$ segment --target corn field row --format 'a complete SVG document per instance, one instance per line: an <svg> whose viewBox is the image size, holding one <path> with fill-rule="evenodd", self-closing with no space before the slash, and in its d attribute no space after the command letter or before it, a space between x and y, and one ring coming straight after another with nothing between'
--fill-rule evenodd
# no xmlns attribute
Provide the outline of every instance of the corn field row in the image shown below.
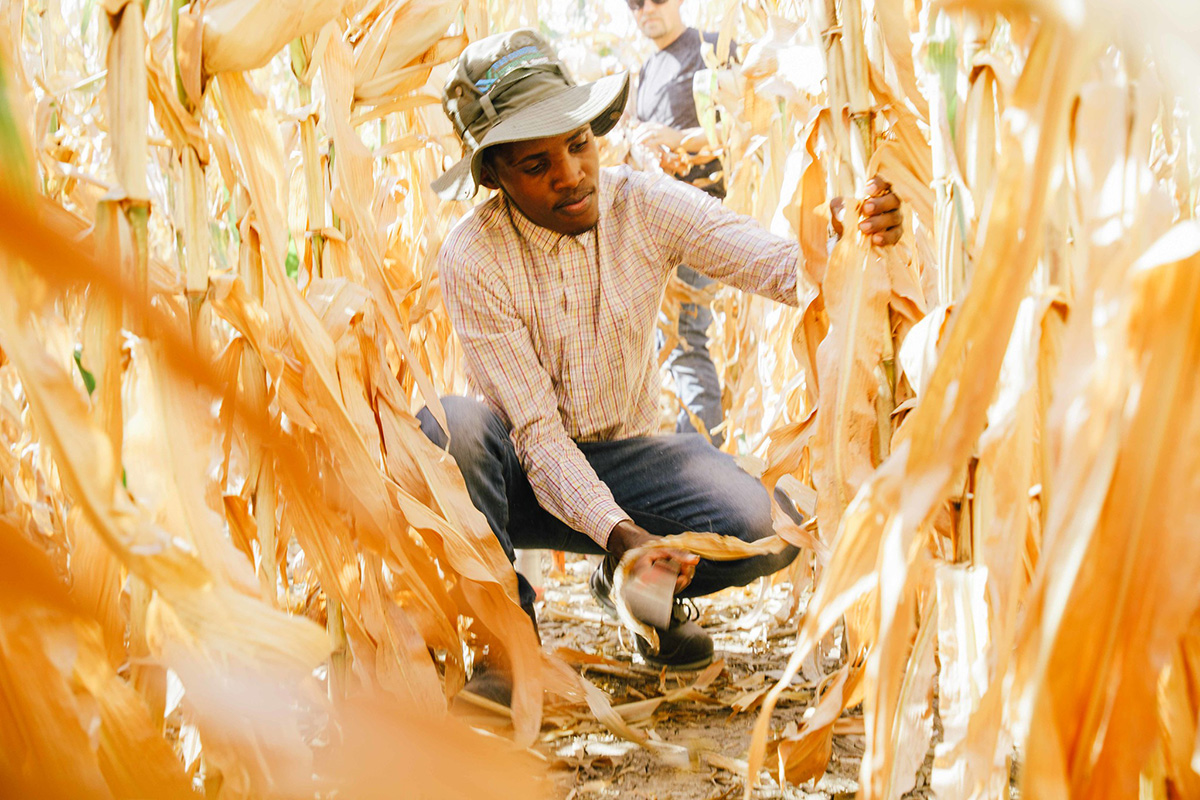
<svg viewBox="0 0 1200 800"><path fill-rule="evenodd" d="M539 646L515 600L515 576L453 465L420 434L414 412L464 388L458 347L441 304L434 256L463 206L439 202L427 185L460 151L438 102L447 64L474 38L539 20L534 2L416 0L2 0L0 36L0 679L0 783L7 797L541 797L545 762L533 753L546 696L586 705L611 731L670 757L687 749L627 725L599 690ZM1200 182L1193 119L1200 13L1186 5L1040 0L730 0L697 9L702 23L741 45L740 64L712 72L711 103L729 123L711 130L725 164L729 206L802 243L801 306L792 310L724 288L716 294L715 354L724 387L726 446L816 514L814 526L777 525L779 535L807 549L791 579L809 598L787 666L757 720L747 758L746 800L763 772L795 785L825 773L836 718L861 702L867 729L859 795L884 800L909 792L941 721L931 781L937 798L1009 798L1013 771L1022 798L1200 798L1200 404ZM484 734L445 714L469 673L472 643L501 643L515 676L512 741ZM877 172L905 200L905 239L883 251L852 232L828 250L829 198L854 195ZM800 729L784 736L771 725L774 703L801 666L832 645L843 653ZM611 54L579 69L614 69L622 44L598 29L574 33L576 44ZM603 144L609 160L625 156L617 133Z"/></svg>

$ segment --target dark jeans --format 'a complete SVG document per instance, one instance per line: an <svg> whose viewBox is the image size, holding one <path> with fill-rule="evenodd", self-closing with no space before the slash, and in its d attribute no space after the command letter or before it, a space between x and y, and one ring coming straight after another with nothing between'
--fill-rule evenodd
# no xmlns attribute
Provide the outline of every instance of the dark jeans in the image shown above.
<svg viewBox="0 0 1200 800"><path fill-rule="evenodd" d="M609 487L618 505L640 526L653 534L668 535L690 530L712 531L751 542L773 534L768 494L760 482L739 469L732 457L711 447L699 433L634 438L603 442L578 442L578 446L600 479ZM539 506L502 419L480 402L469 398L447 397L442 399L451 433L449 451L460 468L473 503L482 512L510 560L515 558L514 549L550 549L589 554L604 552L590 537L571 528ZM702 560L683 596L705 595L730 586L744 585L789 565L799 551L791 545L781 553L721 562ZM426 408L417 415L424 433L441 448L447 448L447 436ZM521 603L531 607L535 592L525 577L518 575ZM795 508L783 497L783 509L791 511Z"/></svg>
<svg viewBox="0 0 1200 800"><path fill-rule="evenodd" d="M673 377L677 393L682 405L676 424L676 432L691 432L696 430L687 411L694 413L710 432L723 421L720 380L709 350L707 330L712 321L713 315L708 305L683 303L678 320L678 333L683 342L676 346L666 360L666 365ZM695 288L702 289L714 283L713 279L706 277L683 264L676 269L679 278ZM723 441L723 434L719 432L710 435L715 446L720 447ZM659 347L665 338L658 332Z"/></svg>

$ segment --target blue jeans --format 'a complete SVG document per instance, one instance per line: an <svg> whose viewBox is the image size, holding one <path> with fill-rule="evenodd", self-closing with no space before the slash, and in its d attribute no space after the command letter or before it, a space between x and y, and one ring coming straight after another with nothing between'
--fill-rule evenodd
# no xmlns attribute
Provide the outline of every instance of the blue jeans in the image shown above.
<svg viewBox="0 0 1200 800"><path fill-rule="evenodd" d="M690 530L715 532L752 542L773 534L769 498L761 482L739 469L731 456L712 448L700 434L690 433L577 444L587 460L634 522L653 534L668 535ZM573 529L541 507L524 472L503 420L485 405L471 398L447 397L442 399L451 433L448 449L460 468L473 504L481 511L511 561L515 558L514 549L550 549L589 554L605 552L588 536ZM721 562L702 560L683 596L705 595L730 586L744 585L781 569L794 559L799 550L790 546L781 553ZM447 448L446 434L426 408L417 415L424 434L440 448ZM535 592L523 575L518 577L521 604L531 608ZM783 509L795 509L784 499Z"/></svg>
<svg viewBox="0 0 1200 800"><path fill-rule="evenodd" d="M699 418L710 432L723 421L720 380L710 354L707 330L712 321L712 312L707 305L683 303L678 322L678 334L685 344L677 345L665 362L673 377L677 393L683 406L677 419L676 431L682 433L696 430L688 414L689 409ZM700 290L710 285L715 281L681 264L677 269L678 278ZM719 432L710 435L715 446L721 447L723 435Z"/></svg>

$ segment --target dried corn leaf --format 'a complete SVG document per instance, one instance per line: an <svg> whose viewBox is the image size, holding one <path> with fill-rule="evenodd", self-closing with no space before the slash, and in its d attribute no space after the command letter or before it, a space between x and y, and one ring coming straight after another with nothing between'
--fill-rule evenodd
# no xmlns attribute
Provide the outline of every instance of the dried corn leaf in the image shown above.
<svg viewBox="0 0 1200 800"><path fill-rule="evenodd" d="M466 44L466 35L445 40L447 46L436 48L449 26L460 14L460 4L439 0L392 0L373 14L369 22L359 22L362 29L361 40L355 45L353 60L353 94L361 101L378 103L404 91L405 69L419 59L425 65L425 76L434 65L456 57Z"/></svg>
<svg viewBox="0 0 1200 800"><path fill-rule="evenodd" d="M863 679L863 668L861 664L850 664L842 667L824 679L817 691L818 700L795 734L785 737L771 746L779 777L795 784L817 779L824 774L831 755L834 726L844 709L850 704Z"/></svg>
<svg viewBox="0 0 1200 800"><path fill-rule="evenodd" d="M822 291L830 318L829 332L817 350L817 372L821 377L812 448L827 455L813 466L814 485L818 492L817 516L824 540L831 541L846 506L877 465L883 445L876 435L878 420L875 405L879 385L877 370L885 350L888 333L887 305L891 290L882 257L872 251L859 233L837 244ZM846 227L857 225L851 218Z"/></svg>
<svg viewBox="0 0 1200 800"><path fill-rule="evenodd" d="M752 777L762 761L769 717L782 686L791 680L805 655L854 600L880 579L873 569L877 553L894 553L889 580L903 581L917 528L948 494L986 420L986 410L1025 283L1035 264L1034 236L1019 241L999 232L1014 230L1025 220L1039 220L1046 193L1046 162L1053 162L1061 150L1072 97L1059 80L1046 87L1051 65L1060 64L1073 76L1087 52L1050 23L1040 30L1029 60L1035 67L1023 75L1007 120L1006 165L988 229L991 233L976 268L973 283L955 319L926 395L918 404L890 456L859 491L840 523L832 557L812 602L815 610L804 618L797 647L779 684L767 698L752 740L750 763ZM1026 160L1020 138L1028 140L1032 157ZM880 642L892 633L881 626Z"/></svg>
<svg viewBox="0 0 1200 800"><path fill-rule="evenodd" d="M1035 612L1028 617L1024 641L1037 644L1024 651L1029 661L1021 684L1031 716L1027 743L1030 765L1023 786L1040 796L1131 796L1155 741L1156 726L1153 701L1158 677L1196 609L1187 591L1200 577L1184 540L1189 524L1162 524L1161 519L1187 520L1195 515L1197 439L1200 425L1192 400L1200 344L1200 228L1192 223L1177 226L1136 264L1128 276L1128 304L1120 321L1109 334L1119 360L1094 376L1086 398L1096 418L1108 417L1116 450L1111 458L1092 462L1100 469L1111 463L1093 514L1082 520L1060 503L1074 499L1068 490L1052 497L1050 537L1043 576L1035 588ZM1072 476L1092 471L1073 459L1065 459L1059 467L1058 485L1069 488ZM1094 679L1083 684L1067 679L1068 664L1092 664ZM1111 403L1111 385L1128 382L1127 402Z"/></svg>
<svg viewBox="0 0 1200 800"><path fill-rule="evenodd" d="M207 0L207 2L189 4L180 13L181 26L192 26L202 34L190 43L193 48L200 44L200 52L181 49L178 56L181 62L201 65L205 74L210 75L248 70L263 66L293 40L319 29L342 9L347 0L319 0L313 3L302 0L267 1L263 0ZM193 93L192 100L197 103L200 97Z"/></svg>

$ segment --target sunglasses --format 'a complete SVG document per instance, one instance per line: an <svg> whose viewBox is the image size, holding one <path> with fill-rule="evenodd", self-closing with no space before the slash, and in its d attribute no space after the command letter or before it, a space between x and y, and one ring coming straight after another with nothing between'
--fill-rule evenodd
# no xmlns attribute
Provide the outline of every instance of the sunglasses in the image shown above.
<svg viewBox="0 0 1200 800"><path fill-rule="evenodd" d="M645 0L627 0L628 6L634 12L642 10L645 4ZM663 5L665 4L670 0L650 0L656 5Z"/></svg>

